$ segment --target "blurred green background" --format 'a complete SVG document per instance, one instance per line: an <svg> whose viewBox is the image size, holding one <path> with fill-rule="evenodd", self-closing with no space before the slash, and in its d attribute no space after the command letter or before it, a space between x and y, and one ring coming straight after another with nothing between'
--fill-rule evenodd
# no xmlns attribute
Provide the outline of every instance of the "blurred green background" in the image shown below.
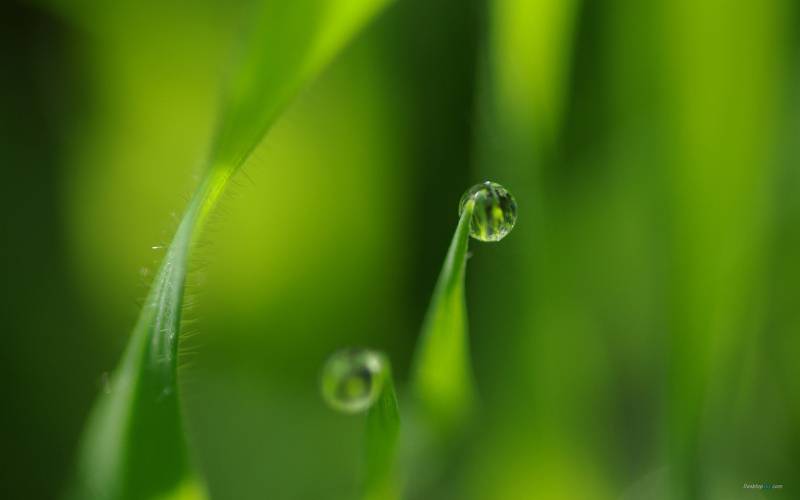
<svg viewBox="0 0 800 500"><path fill-rule="evenodd" d="M180 375L190 445L214 499L345 499L357 497L362 420L329 411L318 396L318 371L331 350L361 344L389 353L402 391L422 318L457 218L457 202L466 187L488 178L504 184L518 199L520 220L512 235L498 245L473 244L467 280L472 349L482 409L476 429L425 498L479 499L800 498L800 432L800 5L794 0L694 1L576 0L401 0L387 10L292 104L240 175L193 259ZM0 153L2 157L3 265L0 442L0 498L54 498L64 486L87 412L121 354L147 286L198 176L214 121L219 89L242 24L243 2L123 0L116 2L12 1L0 6ZM743 483L784 484L782 491L744 490Z"/></svg>

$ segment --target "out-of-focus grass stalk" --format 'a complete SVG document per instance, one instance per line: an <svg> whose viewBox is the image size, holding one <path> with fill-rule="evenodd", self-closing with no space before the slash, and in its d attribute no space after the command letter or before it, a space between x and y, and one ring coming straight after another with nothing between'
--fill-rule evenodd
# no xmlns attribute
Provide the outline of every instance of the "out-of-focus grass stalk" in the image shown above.
<svg viewBox="0 0 800 500"><path fill-rule="evenodd" d="M489 73L491 92L488 98L491 102L493 122L505 136L502 142L519 141L510 144L514 148L510 153L515 156L531 155L531 145L536 144L539 154L546 153L556 140L562 124L570 70L576 14L581 0L551 1L495 0L489 2L488 60L486 69ZM519 170L520 165L504 167L510 171ZM524 170L532 170L529 164Z"/></svg>
<svg viewBox="0 0 800 500"><path fill-rule="evenodd" d="M787 32L787 2L783 0L745 0L732 6L721 0L699 2L680 0L663 4L661 13L666 97L668 101L672 162L668 178L672 216L670 278L671 318L668 378L668 461L672 471L670 499L703 498L707 467L699 455L705 439L714 433L712 429L731 421L725 413L734 399L743 358L761 314L766 239L770 226L769 190L773 175L774 157L782 48Z"/></svg>

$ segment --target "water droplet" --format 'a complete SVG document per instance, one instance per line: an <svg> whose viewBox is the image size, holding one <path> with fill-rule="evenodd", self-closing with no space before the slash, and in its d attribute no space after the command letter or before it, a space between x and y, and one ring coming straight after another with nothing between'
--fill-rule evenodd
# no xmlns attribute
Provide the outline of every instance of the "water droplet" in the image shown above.
<svg viewBox="0 0 800 500"><path fill-rule="evenodd" d="M461 215L468 201L473 200L474 204L473 214L470 223L470 235L475 239L486 242L495 242L501 240L513 229L517 216L517 206L514 197L502 186L493 182L487 181L470 188L462 197L459 204L459 215Z"/></svg>
<svg viewBox="0 0 800 500"><path fill-rule="evenodd" d="M378 398L382 389L386 364L382 354L368 349L345 349L336 352L329 357L323 369L321 384L322 395L325 400L332 408L347 413L356 413L368 409Z"/></svg>

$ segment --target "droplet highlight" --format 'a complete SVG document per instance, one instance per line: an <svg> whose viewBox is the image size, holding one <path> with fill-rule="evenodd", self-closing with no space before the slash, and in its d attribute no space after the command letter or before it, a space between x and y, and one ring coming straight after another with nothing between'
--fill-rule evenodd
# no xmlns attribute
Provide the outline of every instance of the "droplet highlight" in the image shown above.
<svg viewBox="0 0 800 500"><path fill-rule="evenodd" d="M472 187L464 193L459 204L459 217L470 200L474 201L474 206L470 223L470 236L475 239L486 242L494 242L499 241L509 234L515 225L517 214L517 203L512 195L503 185L488 181Z"/></svg>
<svg viewBox="0 0 800 500"><path fill-rule="evenodd" d="M345 349L336 352L329 357L324 366L321 381L321 390L323 398L329 406L336 410L347 413L357 413L367 409L379 398L382 388L385 374L386 364L384 356L378 352L366 349Z"/></svg>

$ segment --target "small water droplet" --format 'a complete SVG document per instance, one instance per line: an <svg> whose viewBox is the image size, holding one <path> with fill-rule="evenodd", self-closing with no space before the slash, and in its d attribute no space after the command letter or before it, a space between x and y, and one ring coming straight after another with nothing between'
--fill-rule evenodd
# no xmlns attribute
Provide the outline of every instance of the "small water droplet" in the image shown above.
<svg viewBox="0 0 800 500"><path fill-rule="evenodd" d="M386 364L382 354L368 349L345 349L336 352L329 357L323 368L321 383L321 389L323 397L330 407L346 413L355 413L363 411L370 407L378 398L382 389L385 368Z"/></svg>
<svg viewBox="0 0 800 500"><path fill-rule="evenodd" d="M472 238L486 242L495 242L501 240L513 229L517 216L517 206L514 197L502 185L487 181L472 187L464 193L459 204L459 215L461 215L468 201L473 200L474 204L473 214L470 223L470 234Z"/></svg>
<svg viewBox="0 0 800 500"><path fill-rule="evenodd" d="M154 245L150 247L152 248L151 249L155 251L163 250L166 247L163 245Z"/></svg>

